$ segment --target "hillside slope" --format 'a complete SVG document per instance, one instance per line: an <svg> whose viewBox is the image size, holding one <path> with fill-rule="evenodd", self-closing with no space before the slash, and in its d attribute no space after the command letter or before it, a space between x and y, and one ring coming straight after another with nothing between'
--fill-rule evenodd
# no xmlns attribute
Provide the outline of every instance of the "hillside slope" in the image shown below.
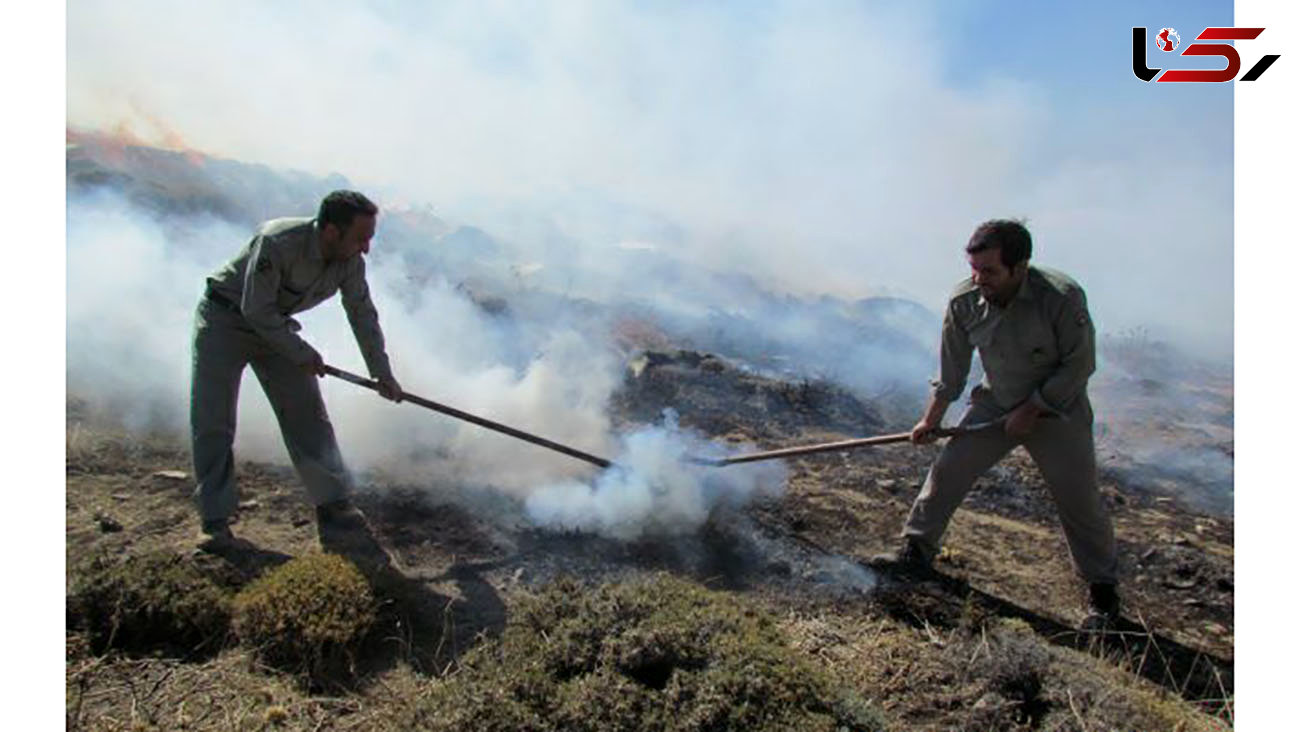
<svg viewBox="0 0 1300 732"><path fill-rule="evenodd" d="M934 449L898 446L793 460L785 494L736 511L722 511L694 535L625 541L531 528L504 496L493 503L430 475L427 483L395 485L367 475L359 501L370 517L376 539L392 553L403 590L388 595L391 612L376 633L389 640L367 647L355 674L337 685L316 689L294 673L261 665L233 640L193 659L108 648L97 653L72 617L67 674L70 729L174 729L182 718L199 729L397 729L448 704L471 704L438 690L485 671L464 654L498 644L521 607L570 577L584 596L606 584L631 587L661 572L718 592L772 619L785 646L857 696L891 729L1213 729L1230 722L1232 694L1232 522L1187 511L1113 481L1103 487L1117 519L1129 630L1101 640L1072 635L1083 595L1073 579L1048 498L1028 461L1018 454L980 483L954 521L937 581L911 584L872 574L860 561L890 545ZM241 463L242 504L237 533L253 544L247 552L226 558L192 554L195 536L185 445L171 436L131 433L72 402L68 408L68 585L75 586L88 556L127 558L162 550L237 588L288 559L317 551L315 527L291 469L268 464ZM820 427L794 389L709 367L710 390L692 392L690 374L680 374L674 397L684 426L725 429L718 439L752 438L767 446L843 437L832 409ZM747 423L718 421L707 408L727 388L791 395L770 400ZM648 395L630 370L619 404L639 406Z"/></svg>

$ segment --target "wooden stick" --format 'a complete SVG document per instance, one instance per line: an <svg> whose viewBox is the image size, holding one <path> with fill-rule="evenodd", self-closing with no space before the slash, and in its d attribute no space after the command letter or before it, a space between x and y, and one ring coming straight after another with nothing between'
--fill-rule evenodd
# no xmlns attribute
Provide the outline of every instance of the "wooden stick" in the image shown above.
<svg viewBox="0 0 1300 732"><path fill-rule="evenodd" d="M443 414L567 455L604 468L610 467L611 461L485 418L403 391L401 395L404 400ZM378 382L345 371L326 364L324 369L327 374L374 391L378 391Z"/></svg>
<svg viewBox="0 0 1300 732"><path fill-rule="evenodd" d="M826 452L854 449L862 447L909 442L911 438L910 432L892 434L780 449L739 455L718 459L692 457L686 459L694 463L707 465L720 466ZM935 429L933 433L938 437L953 437L981 430L999 424L1001 420L992 422L978 423L965 426Z"/></svg>

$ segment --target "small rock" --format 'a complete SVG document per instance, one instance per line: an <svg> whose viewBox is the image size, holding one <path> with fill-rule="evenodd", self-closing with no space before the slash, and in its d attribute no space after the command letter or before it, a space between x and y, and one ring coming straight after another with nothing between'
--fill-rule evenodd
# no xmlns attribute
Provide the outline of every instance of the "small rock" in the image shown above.
<svg viewBox="0 0 1300 732"><path fill-rule="evenodd" d="M183 471L169 470L155 471L151 476L155 477L179 481L188 479L188 474Z"/></svg>
<svg viewBox="0 0 1300 732"><path fill-rule="evenodd" d="M117 501L122 502L130 500L131 496L132 495L120 493L114 493L116 494L111 494L111 498Z"/></svg>
<svg viewBox="0 0 1300 732"><path fill-rule="evenodd" d="M1157 555L1157 550L1154 546L1143 552L1140 557L1143 562L1149 561Z"/></svg>
<svg viewBox="0 0 1300 732"><path fill-rule="evenodd" d="M291 525L295 528L300 528L309 524L312 523L311 519L304 517L298 517L291 520Z"/></svg>
<svg viewBox="0 0 1300 732"><path fill-rule="evenodd" d="M1201 599L1197 598L1188 598L1183 600L1182 604L1186 606L1195 607L1204 607L1205 603Z"/></svg>
<svg viewBox="0 0 1300 732"><path fill-rule="evenodd" d="M1204 626L1207 631L1217 634L1223 635L1228 633L1228 629L1224 626L1218 623L1210 622Z"/></svg>
<svg viewBox="0 0 1300 732"><path fill-rule="evenodd" d="M256 509L260 507L259 501L255 500L249 500L238 503L239 510L252 510Z"/></svg>
<svg viewBox="0 0 1300 732"><path fill-rule="evenodd" d="M123 528L122 524L112 517L102 513L98 513L95 517L101 532L106 533L112 533L121 532Z"/></svg>
<svg viewBox="0 0 1300 732"><path fill-rule="evenodd" d="M1172 577L1166 579L1164 582L1165 585L1173 589L1186 590L1194 588L1199 583L1195 577L1187 578Z"/></svg>

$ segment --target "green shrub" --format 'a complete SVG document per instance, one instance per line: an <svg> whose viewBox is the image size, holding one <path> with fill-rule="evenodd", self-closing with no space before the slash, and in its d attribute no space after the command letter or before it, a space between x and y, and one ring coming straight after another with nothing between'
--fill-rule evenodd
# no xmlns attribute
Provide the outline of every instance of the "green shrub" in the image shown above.
<svg viewBox="0 0 1300 732"><path fill-rule="evenodd" d="M369 585L354 564L339 556L330 554L312 554L292 560L272 570L246 587L235 597L233 607L233 627L238 640L252 648L269 664L296 672L305 672L316 678L349 669L354 655L375 619L375 603Z"/></svg>
<svg viewBox="0 0 1300 732"><path fill-rule="evenodd" d="M134 556L118 557L98 556L74 570L67 605L69 625L87 630L94 653L102 653L111 648L135 652L161 651L186 656L213 654L225 643L230 623L230 599L228 593L217 586L184 556L160 551Z"/></svg>
<svg viewBox="0 0 1300 732"><path fill-rule="evenodd" d="M479 730L881 730L878 713L789 647L771 615L746 608L730 596L661 574L647 580L585 588L570 580L560 580L519 605L499 640L472 650L454 675L436 685L404 726L416 729Z"/></svg>

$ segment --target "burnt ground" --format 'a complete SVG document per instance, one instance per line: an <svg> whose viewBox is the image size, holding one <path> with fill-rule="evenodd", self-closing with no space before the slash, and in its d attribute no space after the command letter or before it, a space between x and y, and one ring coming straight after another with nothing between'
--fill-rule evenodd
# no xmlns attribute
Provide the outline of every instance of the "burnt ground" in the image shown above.
<svg viewBox="0 0 1300 732"><path fill-rule="evenodd" d="M407 699L455 668L462 652L500 633L514 600L561 576L613 582L663 570L732 592L779 615L792 645L820 660L883 709L893 729L1128 729L1166 719L1166 728L1213 729L1232 722L1233 526L1231 519L1199 513L1111 472L1102 483L1120 538L1126 625L1099 639L1072 633L1082 614L1083 589L1073 577L1049 496L1028 457L1019 450L980 481L952 522L936 580L909 583L875 574L861 564L874 553L890 548L936 449L898 445L792 459L785 493L735 512L717 513L705 528L687 535L622 542L579 533L539 531L469 508L450 491L365 480L358 502L395 560L407 602L387 616L391 653L375 662L367 683L333 694L307 693L271 670L260 668L235 647L206 661L90 653L76 632L68 635L68 727L98 729L203 728L390 729ZM70 571L92 554L132 555L159 547L189 556L196 538L186 446L173 436L133 433L69 403L67 463L67 552ZM632 371L614 406L624 423L647 421L668 405L677 408L683 424L722 440L746 439L764 448L837 439L895 427L831 385L777 383L699 354L677 353ZM195 558L242 583L279 562L317 550L314 521L290 468L245 462L238 465L242 510L235 531L257 548L237 558Z"/></svg>

